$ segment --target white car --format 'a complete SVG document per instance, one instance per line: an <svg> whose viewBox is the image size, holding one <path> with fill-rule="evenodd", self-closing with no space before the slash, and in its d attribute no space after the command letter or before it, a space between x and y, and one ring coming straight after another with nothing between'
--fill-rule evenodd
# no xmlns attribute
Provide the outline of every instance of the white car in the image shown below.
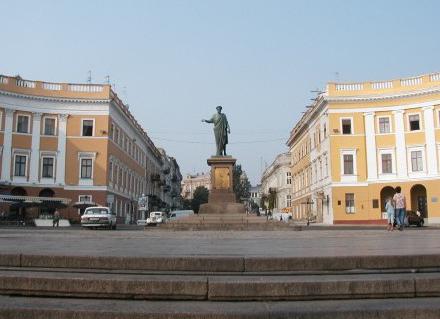
<svg viewBox="0 0 440 319"><path fill-rule="evenodd" d="M164 223L166 219L166 213L158 211L154 212L151 212L149 217L147 218L146 223L147 227L149 225L156 225L162 223Z"/></svg>
<svg viewBox="0 0 440 319"><path fill-rule="evenodd" d="M111 212L110 208L106 207L88 207L85 211L81 218L81 226L87 228L93 228L104 227L110 229L116 229L116 222L117 224L116 214Z"/></svg>

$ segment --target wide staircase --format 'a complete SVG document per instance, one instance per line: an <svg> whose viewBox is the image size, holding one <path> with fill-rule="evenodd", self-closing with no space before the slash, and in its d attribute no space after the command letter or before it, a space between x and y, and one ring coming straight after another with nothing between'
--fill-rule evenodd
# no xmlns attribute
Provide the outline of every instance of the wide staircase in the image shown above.
<svg viewBox="0 0 440 319"><path fill-rule="evenodd" d="M321 257L294 258L229 256L225 257L126 257L46 256L17 254L13 255L0 255L0 318L45 318L91 318L107 319L160 318L357 318L440 318L440 255L397 256Z"/></svg>
<svg viewBox="0 0 440 319"><path fill-rule="evenodd" d="M158 228L163 229L182 230L186 231L197 230L226 230L230 231L245 230L250 230L254 231L263 230L300 230L301 226L292 222L287 222L276 220L268 220L264 217L244 214L233 214L229 213L227 214L194 214L180 219L169 221L159 226ZM146 229L152 229L147 227L146 227Z"/></svg>

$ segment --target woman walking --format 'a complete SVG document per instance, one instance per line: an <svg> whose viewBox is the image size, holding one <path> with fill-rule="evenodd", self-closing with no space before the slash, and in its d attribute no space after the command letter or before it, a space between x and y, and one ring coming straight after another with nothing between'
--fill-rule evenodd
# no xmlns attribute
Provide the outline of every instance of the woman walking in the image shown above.
<svg viewBox="0 0 440 319"><path fill-rule="evenodd" d="M389 231L393 231L394 218L395 212L393 204L393 201L391 197L389 197L386 201L385 207L387 214L387 219L388 223L387 230Z"/></svg>
<svg viewBox="0 0 440 319"><path fill-rule="evenodd" d="M393 199L395 203L395 210L396 218L399 230L402 231L404 227L405 214L406 202L405 197L401 192L401 187L399 186L395 188L396 193L393 197Z"/></svg>

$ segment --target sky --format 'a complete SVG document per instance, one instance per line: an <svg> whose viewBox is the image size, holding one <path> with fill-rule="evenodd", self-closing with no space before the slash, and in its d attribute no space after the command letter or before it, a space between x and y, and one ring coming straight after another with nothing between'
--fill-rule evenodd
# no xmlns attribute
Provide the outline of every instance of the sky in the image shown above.
<svg viewBox="0 0 440 319"><path fill-rule="evenodd" d="M183 175L209 171L206 160L216 152L212 125L200 122L211 117L217 105L222 105L231 128L227 150L245 170L252 184L258 183L265 166L272 163L277 154L288 151L286 144L290 131L314 96L313 90L324 89L327 82L385 80L440 71L440 49L438 17L440 1L390 1L342 1L220 0L94 1L87 0L63 1L20 1L0 0L1 41L0 50L0 74L21 76L26 79L59 82L85 83L90 69L93 83L104 83L107 75L118 94L129 105L131 111L158 147L162 147L178 161Z"/></svg>

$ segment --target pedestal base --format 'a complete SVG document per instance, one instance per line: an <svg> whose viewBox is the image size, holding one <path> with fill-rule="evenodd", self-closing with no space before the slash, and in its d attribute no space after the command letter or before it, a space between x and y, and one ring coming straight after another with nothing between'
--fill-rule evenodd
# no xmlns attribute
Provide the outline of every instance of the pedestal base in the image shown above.
<svg viewBox="0 0 440 319"><path fill-rule="evenodd" d="M215 203L210 203L202 204L200 207L199 211L199 215L212 214L245 214L245 208L243 204L237 203L226 203L219 202Z"/></svg>

